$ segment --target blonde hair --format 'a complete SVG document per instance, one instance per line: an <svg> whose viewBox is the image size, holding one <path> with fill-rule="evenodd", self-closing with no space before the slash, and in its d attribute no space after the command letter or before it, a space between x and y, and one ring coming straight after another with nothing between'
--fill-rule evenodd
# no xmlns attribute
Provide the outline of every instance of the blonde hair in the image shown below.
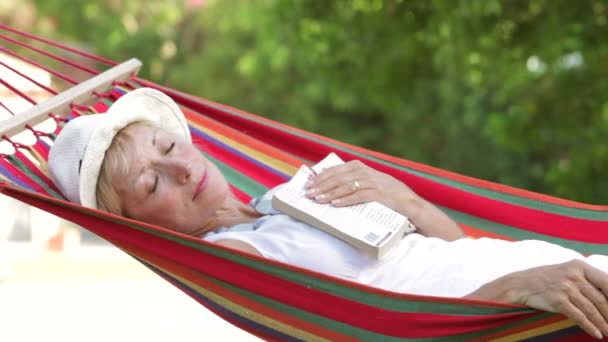
<svg viewBox="0 0 608 342"><path fill-rule="evenodd" d="M127 133L127 128L137 125L145 125L155 127L151 122L143 121L136 121L122 128L115 136L110 146L105 153L104 159L101 167L96 189L96 197L98 209L114 214L125 216L120 198L112 182L112 178L123 179L127 176L129 170L130 162L128 152L128 146L133 144L133 138Z"/></svg>

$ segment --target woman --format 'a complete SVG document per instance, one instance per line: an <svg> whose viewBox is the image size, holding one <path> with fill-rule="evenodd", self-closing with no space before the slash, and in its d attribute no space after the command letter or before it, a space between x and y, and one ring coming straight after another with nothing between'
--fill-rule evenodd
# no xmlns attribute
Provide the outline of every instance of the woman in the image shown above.
<svg viewBox="0 0 608 342"><path fill-rule="evenodd" d="M49 166L53 180L69 201L169 228L181 233L198 236L221 245L338 277L397 292L452 297L463 297L528 305L535 308L562 313L572 318L587 332L598 338L608 334L608 257L598 255L585 258L577 252L541 241L510 242L493 239L467 239L451 219L399 181L355 161L326 170L307 184L309 196L319 202L342 206L376 200L409 217L418 231L408 235L379 262L334 237L273 210L269 202L276 188L246 206L233 196L226 180L215 165L208 160L191 144L189 131L182 112L172 100L156 90L144 88L129 92L113 104L106 114L80 117L69 122L58 136L49 156Z"/></svg>

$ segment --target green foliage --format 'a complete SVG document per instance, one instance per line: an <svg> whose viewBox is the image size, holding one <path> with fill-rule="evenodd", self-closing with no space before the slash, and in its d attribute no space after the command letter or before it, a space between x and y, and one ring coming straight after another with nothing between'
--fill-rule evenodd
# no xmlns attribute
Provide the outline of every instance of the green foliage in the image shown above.
<svg viewBox="0 0 608 342"><path fill-rule="evenodd" d="M82 6L70 5L72 1L38 1L39 11L54 16L60 24L57 31L73 39L88 42L99 48L99 54L120 60L136 55L151 67L162 65L162 71L148 74L159 82L169 81L173 87L345 141L480 178L588 202L608 202L608 180L602 176L608 168L608 148L605 143L608 127L608 64L605 59L608 54L608 4L599 0L541 0L519 1L495 0L414 1L384 0L236 0L210 1L197 11L184 11L179 2L119 1L94 1ZM171 40L178 49L174 57L162 59L159 54L161 44ZM140 29L129 32L129 15ZM113 3L127 4L118 8Z"/></svg>
<svg viewBox="0 0 608 342"><path fill-rule="evenodd" d="M76 3L70 0L34 0L38 13L42 15L41 19L50 18L55 32L49 32L44 20L38 20L40 33L47 38L54 35L65 41L87 48L94 47L96 54L117 61L122 61L135 57L145 63L140 75L163 83L171 66L177 60L183 58L180 54L185 51L176 48L174 40L180 29L178 23L183 20L185 10L182 1L176 0L155 1L135 0L124 1L112 0L89 0Z"/></svg>

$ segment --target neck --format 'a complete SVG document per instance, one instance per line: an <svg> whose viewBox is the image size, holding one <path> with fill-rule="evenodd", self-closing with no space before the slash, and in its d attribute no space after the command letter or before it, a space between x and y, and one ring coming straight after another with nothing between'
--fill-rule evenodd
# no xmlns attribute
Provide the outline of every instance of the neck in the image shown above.
<svg viewBox="0 0 608 342"><path fill-rule="evenodd" d="M196 233L198 236L221 227L230 227L239 224L253 222L261 216L255 209L248 205L241 202L232 196L229 196L221 207L215 211L215 212L205 224Z"/></svg>

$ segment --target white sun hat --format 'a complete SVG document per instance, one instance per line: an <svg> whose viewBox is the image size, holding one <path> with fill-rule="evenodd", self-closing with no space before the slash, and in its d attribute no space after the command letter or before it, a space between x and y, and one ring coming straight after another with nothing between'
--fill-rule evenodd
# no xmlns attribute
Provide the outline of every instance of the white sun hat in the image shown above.
<svg viewBox="0 0 608 342"><path fill-rule="evenodd" d="M177 105L171 98L159 91L151 88L139 88L121 96L104 114L83 115L72 120L65 125L55 140L49 154L48 163L51 178L66 198L70 201L88 207L97 209L96 189L101 167L107 150L118 132L131 123L139 121L148 121L174 135L191 141L190 131L183 113Z"/></svg>

